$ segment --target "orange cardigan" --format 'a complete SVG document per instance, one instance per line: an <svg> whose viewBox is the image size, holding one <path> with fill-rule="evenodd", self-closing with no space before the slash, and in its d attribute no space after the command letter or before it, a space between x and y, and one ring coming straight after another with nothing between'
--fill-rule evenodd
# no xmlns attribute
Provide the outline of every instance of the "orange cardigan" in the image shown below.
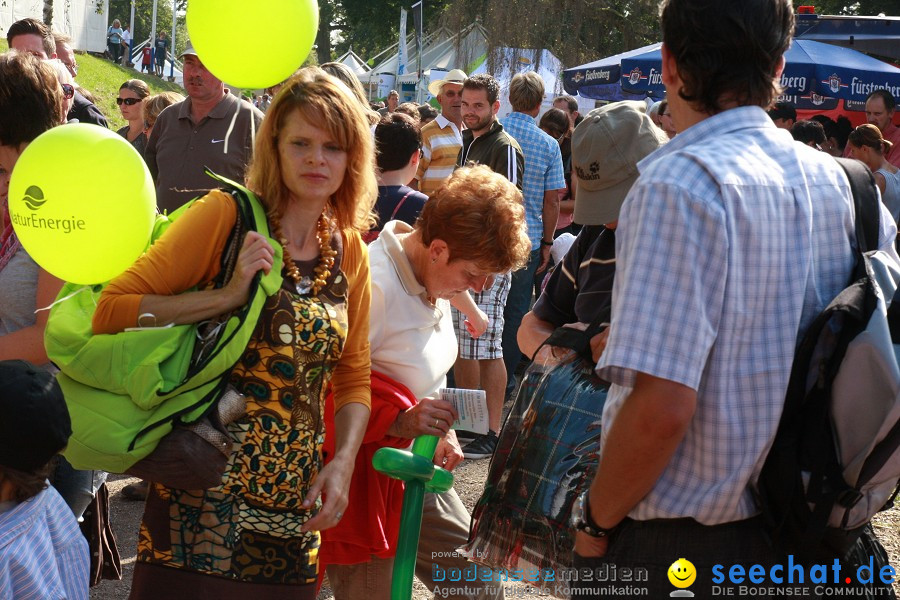
<svg viewBox="0 0 900 600"><path fill-rule="evenodd" d="M174 295L211 281L220 271L220 257L237 218L236 204L228 193L215 190L199 200L167 229L164 235L127 270L109 283L101 295L92 323L95 334L112 334L137 325L141 300L144 294ZM342 355L331 382L337 398L335 410L352 401L370 406L370 361L368 336L370 301L370 275L367 249L357 231L343 231L343 255L341 269L348 280L349 289L348 308L348 331Z"/></svg>

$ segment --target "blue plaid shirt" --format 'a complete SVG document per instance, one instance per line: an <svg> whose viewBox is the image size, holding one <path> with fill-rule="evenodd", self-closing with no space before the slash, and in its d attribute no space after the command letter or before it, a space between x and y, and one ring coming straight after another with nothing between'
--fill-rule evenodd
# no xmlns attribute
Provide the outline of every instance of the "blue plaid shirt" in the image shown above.
<svg viewBox="0 0 900 600"><path fill-rule="evenodd" d="M519 143L524 157L523 193L526 211L526 223L533 250L539 247L543 233L542 212L545 191L566 189L561 152L558 142L537 127L534 117L518 112L513 112L500 121L505 131Z"/></svg>
<svg viewBox="0 0 900 600"><path fill-rule="evenodd" d="M778 130L761 108L743 107L723 112L692 126L638 164L641 175L625 201L616 233L616 253L619 258L612 300L612 328L605 352L598 365L598 373L614 383L603 414L604 435L625 401L638 371L696 389L697 408L684 438L653 489L629 514L636 519L691 517L708 525L748 518L759 512L751 493L780 419L798 333L846 286L854 261L855 234L852 196L844 173L829 155L794 142L786 131ZM886 210L882 210L881 248L895 255L892 242L897 230Z"/></svg>
<svg viewBox="0 0 900 600"><path fill-rule="evenodd" d="M65 598L69 600L88 600L90 562L88 546L72 512L53 487L48 487L36 496L0 512L0 598L14 598L18 600L43 600L51 598Z"/></svg>

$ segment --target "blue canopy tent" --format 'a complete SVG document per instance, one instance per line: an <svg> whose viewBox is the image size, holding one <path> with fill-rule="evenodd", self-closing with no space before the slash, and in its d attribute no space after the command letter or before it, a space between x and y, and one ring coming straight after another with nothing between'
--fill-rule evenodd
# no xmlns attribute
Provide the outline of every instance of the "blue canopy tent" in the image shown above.
<svg viewBox="0 0 900 600"><path fill-rule="evenodd" d="M568 94L581 96L587 98L612 101L642 99L649 95L645 92L630 93L623 90L620 84L621 66L622 59L643 54L647 52L660 49L661 43L653 44L615 55L563 71L563 87Z"/></svg>
<svg viewBox="0 0 900 600"><path fill-rule="evenodd" d="M864 102L869 93L877 89L885 88L896 97L900 96L900 69L851 49L809 40L795 39L785 55L786 64L781 80L785 95L797 105L824 103L828 98L859 102ZM627 92L664 94L664 86L661 77L661 53L659 48L621 60L621 70L622 74L621 85Z"/></svg>

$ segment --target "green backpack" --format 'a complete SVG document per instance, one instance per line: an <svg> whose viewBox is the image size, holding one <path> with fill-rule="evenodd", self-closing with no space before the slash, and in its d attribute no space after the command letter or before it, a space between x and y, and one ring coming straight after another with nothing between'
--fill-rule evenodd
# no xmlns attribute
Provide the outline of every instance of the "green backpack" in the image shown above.
<svg viewBox="0 0 900 600"><path fill-rule="evenodd" d="M98 299L105 285L84 286L68 283L64 285L50 313L45 334L45 345L49 358L61 370L57 377L70 411L73 432L64 455L75 469L93 469L122 473L154 450L160 439L172 431L174 424L191 424L202 418L225 390L229 374L246 349L267 297L277 292L282 283L282 248L270 235L264 209L252 192L229 180L210 173L235 198L238 210L238 225L223 253L223 264L229 248L236 254L243 241L243 231L254 230L268 237L275 251L273 268L268 274L258 273L251 284L248 304L233 313L217 330L213 340L204 342L204 352L194 357L198 334L198 324L130 330L111 335L92 335L92 319ZM152 244L194 201L171 214L158 216L151 239ZM217 279L216 286L224 285L225 281Z"/></svg>

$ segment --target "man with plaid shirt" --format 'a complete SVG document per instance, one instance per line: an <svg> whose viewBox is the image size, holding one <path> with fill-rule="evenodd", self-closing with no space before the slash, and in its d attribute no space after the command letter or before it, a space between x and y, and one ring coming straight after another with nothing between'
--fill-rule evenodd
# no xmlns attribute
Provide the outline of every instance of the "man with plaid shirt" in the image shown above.
<svg viewBox="0 0 900 600"><path fill-rule="evenodd" d="M794 28L794 11L790 0L664 0L661 10L662 75L677 136L637 165L640 175L623 204L616 231L617 272L613 288L611 328L597 368L599 376L613 383L602 416L603 443L596 479L572 510L576 529L575 568L644 568L649 576L632 598L661 598L681 586L700 599L713 597L714 566L784 564L785 554L770 545L752 492L779 423L797 341L814 317L847 285L855 262L854 204L848 181L840 166L827 154L794 142L764 112L781 92L778 84ZM878 246L894 256L895 225L883 206ZM673 587L674 563L679 557L691 562L690 583ZM580 582L572 597L610 597L596 583Z"/></svg>
<svg viewBox="0 0 900 600"><path fill-rule="evenodd" d="M517 331L523 317L530 309L535 272L544 272L548 265L559 213L559 191L566 189L560 144L537 126L535 119L539 113L544 96L544 82L537 73L531 71L514 75L510 83L509 100L514 112L501 120L506 131L515 138L521 147L525 158L525 167L523 177L523 193L529 237L532 243L532 251L527 267L513 273L504 314L505 321L502 344L504 361L507 373L507 394L514 390L516 368L522 356L517 341Z"/></svg>

